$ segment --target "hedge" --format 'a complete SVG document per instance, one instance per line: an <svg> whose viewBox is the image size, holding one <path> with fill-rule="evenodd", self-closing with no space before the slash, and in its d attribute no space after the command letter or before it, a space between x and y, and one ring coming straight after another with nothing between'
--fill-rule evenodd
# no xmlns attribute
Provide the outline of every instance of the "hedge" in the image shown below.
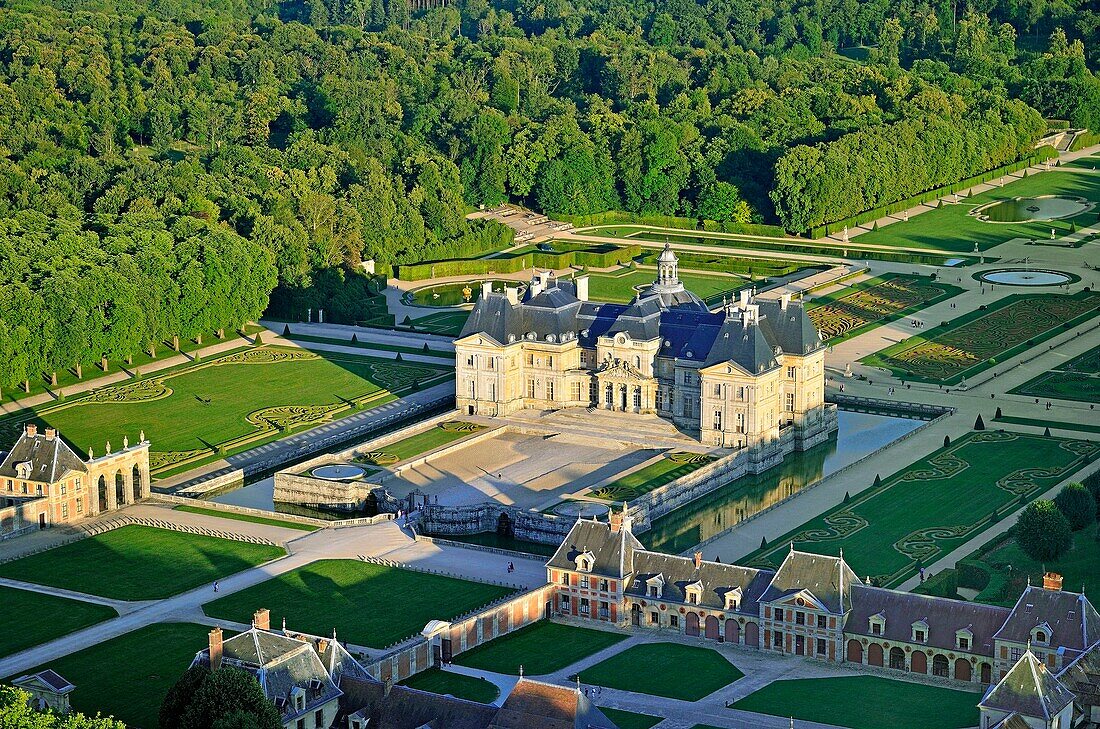
<svg viewBox="0 0 1100 729"><path fill-rule="evenodd" d="M605 225L628 224L651 226L690 230L699 230L761 236L786 237L786 232L781 226L751 223L741 223L673 216L635 214L624 211L605 211L607 212L585 215L550 214L553 218L572 223L575 227L589 227Z"/></svg>
<svg viewBox="0 0 1100 729"><path fill-rule="evenodd" d="M958 574L957 586L982 591L988 586L995 571L991 566L979 560L964 559L957 562L956 567Z"/></svg>
<svg viewBox="0 0 1100 729"><path fill-rule="evenodd" d="M913 589L913 593L949 598L958 598L958 572L954 569L945 569L930 577Z"/></svg>
<svg viewBox="0 0 1100 729"><path fill-rule="evenodd" d="M1071 144L1069 151L1075 152L1093 145L1100 144L1100 133L1089 131L1078 135Z"/></svg>
<svg viewBox="0 0 1100 729"><path fill-rule="evenodd" d="M554 252L535 251L518 256L495 258L459 259L404 265L397 267L396 277L407 282L449 276L500 274L517 272L534 268L562 269L574 266L585 266L599 268L606 268L629 262L641 252L641 245L631 244L600 252L585 250Z"/></svg>

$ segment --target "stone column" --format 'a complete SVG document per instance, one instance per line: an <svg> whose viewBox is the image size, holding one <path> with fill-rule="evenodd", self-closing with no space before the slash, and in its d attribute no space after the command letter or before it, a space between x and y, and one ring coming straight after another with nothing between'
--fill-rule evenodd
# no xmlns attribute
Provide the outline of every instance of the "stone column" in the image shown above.
<svg viewBox="0 0 1100 729"><path fill-rule="evenodd" d="M141 481L140 486L140 498L144 499L149 498L151 491L151 484L150 471L147 460L144 460L139 466L140 477Z"/></svg>
<svg viewBox="0 0 1100 729"><path fill-rule="evenodd" d="M116 481L114 476L108 477L104 476L106 484L107 505L106 510L113 511L118 508L117 499L117 488Z"/></svg>
<svg viewBox="0 0 1100 729"><path fill-rule="evenodd" d="M126 505L130 505L134 503L134 499L132 469L128 468L123 473L123 503Z"/></svg>
<svg viewBox="0 0 1100 729"><path fill-rule="evenodd" d="M86 492L87 496L86 501L87 505L86 516L96 516L101 512L102 508L99 499L98 478L93 478L86 488Z"/></svg>

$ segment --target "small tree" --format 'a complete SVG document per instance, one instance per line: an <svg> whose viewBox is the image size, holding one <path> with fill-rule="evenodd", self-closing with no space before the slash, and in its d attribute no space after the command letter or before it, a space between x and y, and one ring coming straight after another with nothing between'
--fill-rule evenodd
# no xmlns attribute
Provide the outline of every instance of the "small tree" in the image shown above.
<svg viewBox="0 0 1100 729"><path fill-rule="evenodd" d="M846 491L843 498L843 503L846 504L850 502L850 495L848 491Z"/></svg>
<svg viewBox="0 0 1100 729"><path fill-rule="evenodd" d="M1051 433L1048 425L1047 427L1045 427L1043 435L1047 437L1051 437Z"/></svg>
<svg viewBox="0 0 1100 729"><path fill-rule="evenodd" d="M400 352L398 352L395 357L395 361L399 362L403 360L402 356Z"/></svg>
<svg viewBox="0 0 1100 729"><path fill-rule="evenodd" d="M255 678L247 672L234 667L224 667L210 673L195 691L192 700L187 703L178 724L179 729L208 729L232 715L247 714L255 720L254 724L242 724L238 721L227 726L237 727L246 726L258 729L281 729L279 715L273 704L269 701Z"/></svg>
<svg viewBox="0 0 1100 729"><path fill-rule="evenodd" d="M429 352L430 350L427 342L425 342L422 347L423 352Z"/></svg>
<svg viewBox="0 0 1100 729"><path fill-rule="evenodd" d="M949 446L950 446L951 442L950 437L946 435L944 437L943 447L945 448Z"/></svg>
<svg viewBox="0 0 1100 729"><path fill-rule="evenodd" d="M358 343L357 334L353 333L351 340L351 343L354 344Z"/></svg>
<svg viewBox="0 0 1100 729"><path fill-rule="evenodd" d="M768 544L766 537L762 536L760 545L760 549L764 549L767 548Z"/></svg>
<svg viewBox="0 0 1100 729"><path fill-rule="evenodd" d="M1061 557L1069 548L1072 542L1072 534L1070 523L1054 503L1048 500L1037 500L1028 505L1021 514L1016 525L1016 540L1020 547L1028 556L1037 561L1054 561Z"/></svg>
<svg viewBox="0 0 1100 729"><path fill-rule="evenodd" d="M195 694L206 680L210 673L209 667L203 665L196 665L188 669L169 690L162 702L159 715L159 729L178 729L182 715L191 703Z"/></svg>
<svg viewBox="0 0 1100 729"><path fill-rule="evenodd" d="M282 333L284 337L288 336L291 334L291 330L289 328L289 324L284 324L284 329Z"/></svg>
<svg viewBox="0 0 1100 729"><path fill-rule="evenodd" d="M93 718L80 713L74 713L64 716L50 712L41 712L32 707L30 692L12 687L0 685L0 727L15 729L125 729L125 724L113 718L98 716Z"/></svg>
<svg viewBox="0 0 1100 729"><path fill-rule="evenodd" d="M1078 531L1096 522L1096 502L1092 495L1082 483L1069 483L1057 495L1054 500L1055 504L1068 521L1073 531Z"/></svg>
<svg viewBox="0 0 1100 729"><path fill-rule="evenodd" d="M881 482L881 478L879 474L876 474L873 484L873 488L876 488L880 486Z"/></svg>
<svg viewBox="0 0 1100 729"><path fill-rule="evenodd" d="M997 407L995 414L995 419L1001 419L1002 417L1002 411L1000 407Z"/></svg>
<svg viewBox="0 0 1100 729"><path fill-rule="evenodd" d="M985 430L985 425L981 415L979 414L976 419L973 430L980 431Z"/></svg>

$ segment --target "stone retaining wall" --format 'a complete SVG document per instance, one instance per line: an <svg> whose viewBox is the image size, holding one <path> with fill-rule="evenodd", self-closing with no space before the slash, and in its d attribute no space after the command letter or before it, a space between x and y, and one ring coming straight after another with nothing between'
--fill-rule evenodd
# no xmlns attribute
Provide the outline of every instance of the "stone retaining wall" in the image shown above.
<svg viewBox="0 0 1100 729"><path fill-rule="evenodd" d="M575 519L529 511L493 502L486 502L481 504L461 506L446 506L431 504L422 507L419 513L419 527L417 531L440 536L496 532L502 515L507 515L512 525L512 533L517 539L555 545L560 544L576 521Z"/></svg>

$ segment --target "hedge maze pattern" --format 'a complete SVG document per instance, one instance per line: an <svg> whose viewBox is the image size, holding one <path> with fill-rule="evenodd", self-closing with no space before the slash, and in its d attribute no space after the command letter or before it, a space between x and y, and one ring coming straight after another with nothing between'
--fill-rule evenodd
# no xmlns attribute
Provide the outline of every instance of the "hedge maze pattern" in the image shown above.
<svg viewBox="0 0 1100 729"><path fill-rule="evenodd" d="M1061 366L1039 376L1012 390L1013 393L1041 398L1052 398L1094 403L1100 403L1100 347L1096 347Z"/></svg>
<svg viewBox="0 0 1100 729"><path fill-rule="evenodd" d="M863 326L897 315L901 311L922 305L939 297L946 296L951 289L943 285L938 285L926 277L898 276L809 310L808 314L824 340L840 337Z"/></svg>

